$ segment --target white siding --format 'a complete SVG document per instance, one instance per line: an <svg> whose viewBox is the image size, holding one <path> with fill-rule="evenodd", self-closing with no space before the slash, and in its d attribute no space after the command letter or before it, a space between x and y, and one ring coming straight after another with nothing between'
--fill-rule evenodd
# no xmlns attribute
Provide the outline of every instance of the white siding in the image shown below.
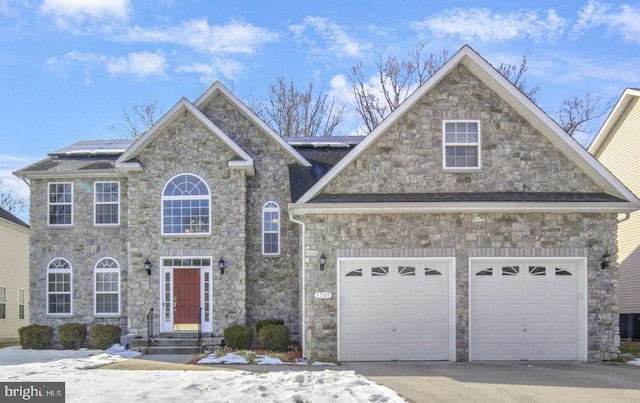
<svg viewBox="0 0 640 403"><path fill-rule="evenodd" d="M636 97L628 106L595 157L636 195L640 195L640 132L640 99ZM621 222L618 227L618 259L620 273L619 284L619 309L621 314L630 313L640 313L640 212L631 213L630 220Z"/></svg>
<svg viewBox="0 0 640 403"><path fill-rule="evenodd" d="M18 328L29 324L29 236L28 229L0 218L0 287L6 287L7 291L6 304L6 319L0 319L0 342L18 339ZM19 289L24 289L25 294L25 316L23 320L19 319L18 313Z"/></svg>

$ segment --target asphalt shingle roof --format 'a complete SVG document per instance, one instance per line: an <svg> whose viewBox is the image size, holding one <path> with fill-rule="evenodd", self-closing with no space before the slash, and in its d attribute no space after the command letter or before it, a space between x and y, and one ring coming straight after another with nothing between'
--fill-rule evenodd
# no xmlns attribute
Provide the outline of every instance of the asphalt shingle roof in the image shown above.
<svg viewBox="0 0 640 403"><path fill-rule="evenodd" d="M321 194L312 199L310 203L380 203L421 202L425 203L442 202L538 202L542 203L553 202L620 202L625 201L606 193L580 193L558 192L494 192L472 193L457 192L453 193L365 193L333 194Z"/></svg>
<svg viewBox="0 0 640 403"><path fill-rule="evenodd" d="M11 213L4 209L0 207L0 218L9 221L27 228L29 228L29 225L15 216Z"/></svg>

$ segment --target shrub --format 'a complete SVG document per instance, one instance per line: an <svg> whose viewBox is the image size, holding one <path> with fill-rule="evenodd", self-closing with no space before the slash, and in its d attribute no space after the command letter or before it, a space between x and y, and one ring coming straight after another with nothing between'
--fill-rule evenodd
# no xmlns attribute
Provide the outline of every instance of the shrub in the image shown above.
<svg viewBox="0 0 640 403"><path fill-rule="evenodd" d="M253 340L253 335L252 328L248 326L239 325L235 325L224 329L224 341L227 346L234 349L248 349L251 347Z"/></svg>
<svg viewBox="0 0 640 403"><path fill-rule="evenodd" d="M273 324L264 326L260 331L259 336L260 343L263 348L267 350L282 351L287 351L290 341L290 334L287 326L280 324L277 325Z"/></svg>
<svg viewBox="0 0 640 403"><path fill-rule="evenodd" d="M18 331L19 333L20 343L23 349L46 349L51 347L53 335L53 329L51 326L39 325L34 324L22 327Z"/></svg>
<svg viewBox="0 0 640 403"><path fill-rule="evenodd" d="M83 347L86 341L87 331L85 324L77 323L71 323L58 326L57 331L57 338L59 343L66 349L72 349L76 350Z"/></svg>
<svg viewBox="0 0 640 403"><path fill-rule="evenodd" d="M94 325L90 327L90 346L95 349L105 350L117 343L120 343L121 331L121 327L114 325Z"/></svg>
<svg viewBox="0 0 640 403"><path fill-rule="evenodd" d="M255 326L256 330L256 334L260 335L260 332L261 328L267 325L283 325L285 321L278 319L264 319L256 322Z"/></svg>

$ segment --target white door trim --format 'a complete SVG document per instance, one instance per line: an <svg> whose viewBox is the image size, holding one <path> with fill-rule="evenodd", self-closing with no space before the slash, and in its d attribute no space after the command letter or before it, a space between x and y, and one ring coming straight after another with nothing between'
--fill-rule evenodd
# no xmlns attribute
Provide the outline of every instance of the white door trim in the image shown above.
<svg viewBox="0 0 640 403"><path fill-rule="evenodd" d="M576 273L578 277L578 316L577 320L578 332L578 361L587 361L588 357L588 304L587 283L588 279L587 270L587 257L470 257L468 264L468 282L469 280L468 295L469 306L468 308L469 316L468 320L469 326L469 361L471 361L473 344L471 330L472 319L471 305L473 302L473 269L474 263L491 261L492 262L500 261L509 262L527 261L534 262L570 262L576 264Z"/></svg>
<svg viewBox="0 0 640 403"><path fill-rule="evenodd" d="M336 282L338 295L336 296L337 314L336 318L337 322L337 351L339 361L341 356L341 342L340 338L341 308L340 306L341 284L340 278L342 270L342 264L348 262L384 261L403 262L434 262L445 263L448 270L448 305L449 309L448 316L449 335L448 346L448 361L456 361L456 269L456 257L342 257L337 259ZM323 290L313 290L316 291L325 291Z"/></svg>

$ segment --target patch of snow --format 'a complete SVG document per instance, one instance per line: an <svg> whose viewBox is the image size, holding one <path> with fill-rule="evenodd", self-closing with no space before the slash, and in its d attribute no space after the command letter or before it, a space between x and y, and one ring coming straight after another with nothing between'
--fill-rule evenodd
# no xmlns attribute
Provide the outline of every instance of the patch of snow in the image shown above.
<svg viewBox="0 0 640 403"><path fill-rule="evenodd" d="M633 359L635 360L628 361L627 364L638 366L640 366L640 359Z"/></svg>
<svg viewBox="0 0 640 403"><path fill-rule="evenodd" d="M121 346L118 342L105 351L106 354L116 355L120 356L124 358L133 358L138 357L142 355L142 353L128 349L127 350L125 346Z"/></svg>
<svg viewBox="0 0 640 403"><path fill-rule="evenodd" d="M199 364L248 364L249 362L243 357L237 354L233 353L228 353L221 357L217 357L213 354L209 355L209 356L202 359L197 362Z"/></svg>
<svg viewBox="0 0 640 403"><path fill-rule="evenodd" d="M285 364L280 359L271 357L269 356L261 356L259 355L257 360L255 361L259 364L268 365L280 365Z"/></svg>
<svg viewBox="0 0 640 403"><path fill-rule="evenodd" d="M187 371L183 370L143 371L99 369L101 365L126 359L118 355L113 355L94 350L24 350L10 346L0 350L0 382L64 382L67 403L102 402L159 401L173 403L188 401L284 401L397 402L406 402L397 393L390 389L370 381L352 371L280 371L264 373L253 373L245 371Z"/></svg>
<svg viewBox="0 0 640 403"><path fill-rule="evenodd" d="M317 361L316 361L311 364L311 365L316 366L333 366L337 365L334 363L325 362Z"/></svg>

